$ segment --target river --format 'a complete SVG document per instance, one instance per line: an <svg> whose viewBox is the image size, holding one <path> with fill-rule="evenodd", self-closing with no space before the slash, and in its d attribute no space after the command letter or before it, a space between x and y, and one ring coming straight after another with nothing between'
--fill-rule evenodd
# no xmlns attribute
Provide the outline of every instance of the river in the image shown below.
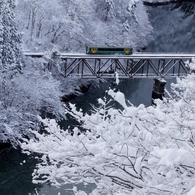
<svg viewBox="0 0 195 195"><path fill-rule="evenodd" d="M193 38L195 35L195 24L194 16L195 18L194 9L195 3L191 1L191 2L172 4L155 7L151 6L147 6L149 16L154 28L154 39L147 47L146 52L195 52L195 44ZM48 184L43 186L32 184L31 179L31 175L36 165L36 160L30 156L23 154L18 150L8 148L0 152L0 195L18 195L37 194L44 195L42 194L53 195L70 195L75 194L68 190L72 186L64 186L59 189L52 187ZM136 106L142 103L148 107L151 103L151 95L153 84L153 79L121 79L119 85L120 86L114 86L114 80L109 80L98 86L91 87L87 93L71 101L79 107L82 107L86 111L90 109L92 104L96 104L98 98L106 97L105 91L111 87L116 87L123 92L128 100ZM170 91L170 83L175 82L174 78L167 81L166 88ZM89 194L93 187L93 186L89 186L85 189ZM83 186L79 186L79 188L83 188Z"/></svg>

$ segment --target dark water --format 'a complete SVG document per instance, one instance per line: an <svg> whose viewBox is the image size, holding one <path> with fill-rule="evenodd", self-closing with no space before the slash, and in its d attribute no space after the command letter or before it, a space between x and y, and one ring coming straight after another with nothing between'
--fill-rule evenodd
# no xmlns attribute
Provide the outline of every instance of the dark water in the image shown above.
<svg viewBox="0 0 195 195"><path fill-rule="evenodd" d="M146 106L150 106L151 104L151 96L154 82L153 79L145 79L147 78L139 79L120 79L119 77L119 83L117 86L114 79L109 79L105 81L99 86L92 87L90 88L88 93L82 95L71 101L71 103L72 103L76 104L78 108L83 108L81 109L85 112L91 109L93 104L94 105L98 105L98 99L101 98L105 98L110 99L110 98L106 91L110 89L115 89L118 91L120 91L125 94L126 99L132 104L136 106L143 104ZM167 79L166 82L167 82L166 87L167 90L170 90L170 83L174 82L176 80L174 79Z"/></svg>
<svg viewBox="0 0 195 195"><path fill-rule="evenodd" d="M2 150L0 153L0 194L3 195L26 195L30 193L34 192L35 188L41 188L41 186L36 185L32 184L31 180L32 182L31 174L36 165L37 161L33 158L24 154L21 154L21 152L10 147L10 148Z"/></svg>
<svg viewBox="0 0 195 195"><path fill-rule="evenodd" d="M194 10L195 5L194 1L184 3L174 4L155 7L147 7L150 19L154 28L154 40L148 45L147 50L149 52L195 52L195 42L193 38L195 37L195 17ZM0 195L26 195L30 194L51 195L71 195L75 193L67 189L72 189L72 186L64 186L59 189L46 185L42 186L32 184L31 179L31 175L36 165L37 161L29 156L20 153L20 151L9 148L0 152ZM72 102L77 104L77 106L85 111L91 108L91 104L97 104L97 99L105 97L106 95L105 91L109 89L109 87L117 87L117 89L124 93L127 99L128 100L135 105L144 104L148 107L151 103L151 95L153 84L153 79L124 79L120 81L119 87L114 85L114 80L109 80L103 83L99 86L91 87L89 92L73 100ZM166 88L170 91L170 83L175 82L174 78L173 80L167 80ZM90 194L93 186L88 186L85 190ZM83 186L79 186L79 188L84 188Z"/></svg>

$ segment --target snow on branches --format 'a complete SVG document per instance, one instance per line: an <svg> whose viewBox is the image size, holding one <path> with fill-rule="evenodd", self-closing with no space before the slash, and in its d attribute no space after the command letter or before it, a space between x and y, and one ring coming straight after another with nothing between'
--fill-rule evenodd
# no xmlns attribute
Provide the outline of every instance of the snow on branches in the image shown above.
<svg viewBox="0 0 195 195"><path fill-rule="evenodd" d="M0 127L1 142L10 142L14 146L18 146L19 142L23 136L25 137L32 138L33 134L29 131L31 129L39 131L40 129L40 123L37 119L37 115L43 115L47 113L53 114L55 116L59 119L64 116L64 109L63 104L61 101L62 94L60 90L60 82L53 78L50 72L40 68L43 66L42 62L32 62L29 60L26 61L27 64L23 64L22 73L15 74L14 76L10 76L10 74L4 72L0 72L0 107L1 111L0 120Z"/></svg>
<svg viewBox="0 0 195 195"><path fill-rule="evenodd" d="M8 1L2 0L0 4L0 12L1 10L0 17L0 69L12 69L10 70L20 69L21 62L20 61L20 52L21 36L17 31L14 12L15 4L15 0L10 0Z"/></svg>
<svg viewBox="0 0 195 195"><path fill-rule="evenodd" d="M19 30L24 33L24 50L40 50L40 51L51 48L56 44L63 51L84 52L86 44L93 45L107 45L114 46L128 45L132 47L137 47L141 48L146 46L146 45L152 38L151 36L152 28L148 18L147 12L142 0L125 0L121 1L115 0L84 0L86 1L74 0L65 1L59 0L27 0L18 2L16 9Z"/></svg>
<svg viewBox="0 0 195 195"><path fill-rule="evenodd" d="M195 141L195 124L194 120L195 116L195 92L194 88L195 76L193 74L182 79L178 79L176 84L172 86L174 95L172 98L162 100L156 100L156 106L145 107L143 104L137 107L127 105L124 95L119 92L114 92L111 88L108 92L114 100L120 103L123 109L114 108L110 106L110 102L105 98L99 100L99 107L95 108L90 114L84 114L76 109L75 105L70 104L70 109L66 112L80 122L81 131L78 127L74 127L72 134L68 131L61 130L55 120L39 119L46 127L46 133L40 134L34 131L37 141L27 140L22 145L23 150L27 152L34 152L42 155L41 162L37 167L33 175L33 181L37 183L43 183L48 181L57 186L69 183L75 184L82 183L86 184L95 183L97 187L93 192L95 194L151 194L186 194L193 188L195 181L195 153L194 149Z"/></svg>

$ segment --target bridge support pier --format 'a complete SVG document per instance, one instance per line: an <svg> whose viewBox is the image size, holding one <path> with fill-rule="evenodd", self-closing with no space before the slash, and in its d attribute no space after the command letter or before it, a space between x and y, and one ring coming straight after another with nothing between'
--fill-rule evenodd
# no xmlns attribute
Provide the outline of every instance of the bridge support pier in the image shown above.
<svg viewBox="0 0 195 195"><path fill-rule="evenodd" d="M155 105L154 101L155 99L159 99L163 100L164 93L166 82L164 79L156 79L155 77L154 82L152 94L152 105Z"/></svg>

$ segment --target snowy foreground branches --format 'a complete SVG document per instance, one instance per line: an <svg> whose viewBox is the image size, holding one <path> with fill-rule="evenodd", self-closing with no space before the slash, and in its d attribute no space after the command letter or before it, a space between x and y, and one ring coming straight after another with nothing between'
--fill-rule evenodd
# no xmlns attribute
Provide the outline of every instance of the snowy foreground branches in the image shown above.
<svg viewBox="0 0 195 195"><path fill-rule="evenodd" d="M40 183L50 182L57 186L67 183L75 184L80 183L88 184L95 183L97 187L92 193L97 194L170 194L192 194L195 181L195 123L195 90L194 86L195 80L195 75L192 74L182 79L177 79L177 83L172 85L174 96L164 101L157 100L157 107L146 107L143 105L136 107L127 105L123 94L110 89L108 93L114 100L120 103L123 109L117 109L111 106L110 102L106 99L99 99L100 106L94 109L92 114L83 114L82 111L77 111L75 105L70 105L70 109L68 113L77 120L86 131L84 132L77 127L74 128L74 134L60 129L55 120L43 119L39 118L45 127L46 133L44 134L33 132L36 136L37 140L26 141L22 145L23 150L28 153L28 151L41 154L41 163L37 165L33 175L33 182Z"/></svg>

